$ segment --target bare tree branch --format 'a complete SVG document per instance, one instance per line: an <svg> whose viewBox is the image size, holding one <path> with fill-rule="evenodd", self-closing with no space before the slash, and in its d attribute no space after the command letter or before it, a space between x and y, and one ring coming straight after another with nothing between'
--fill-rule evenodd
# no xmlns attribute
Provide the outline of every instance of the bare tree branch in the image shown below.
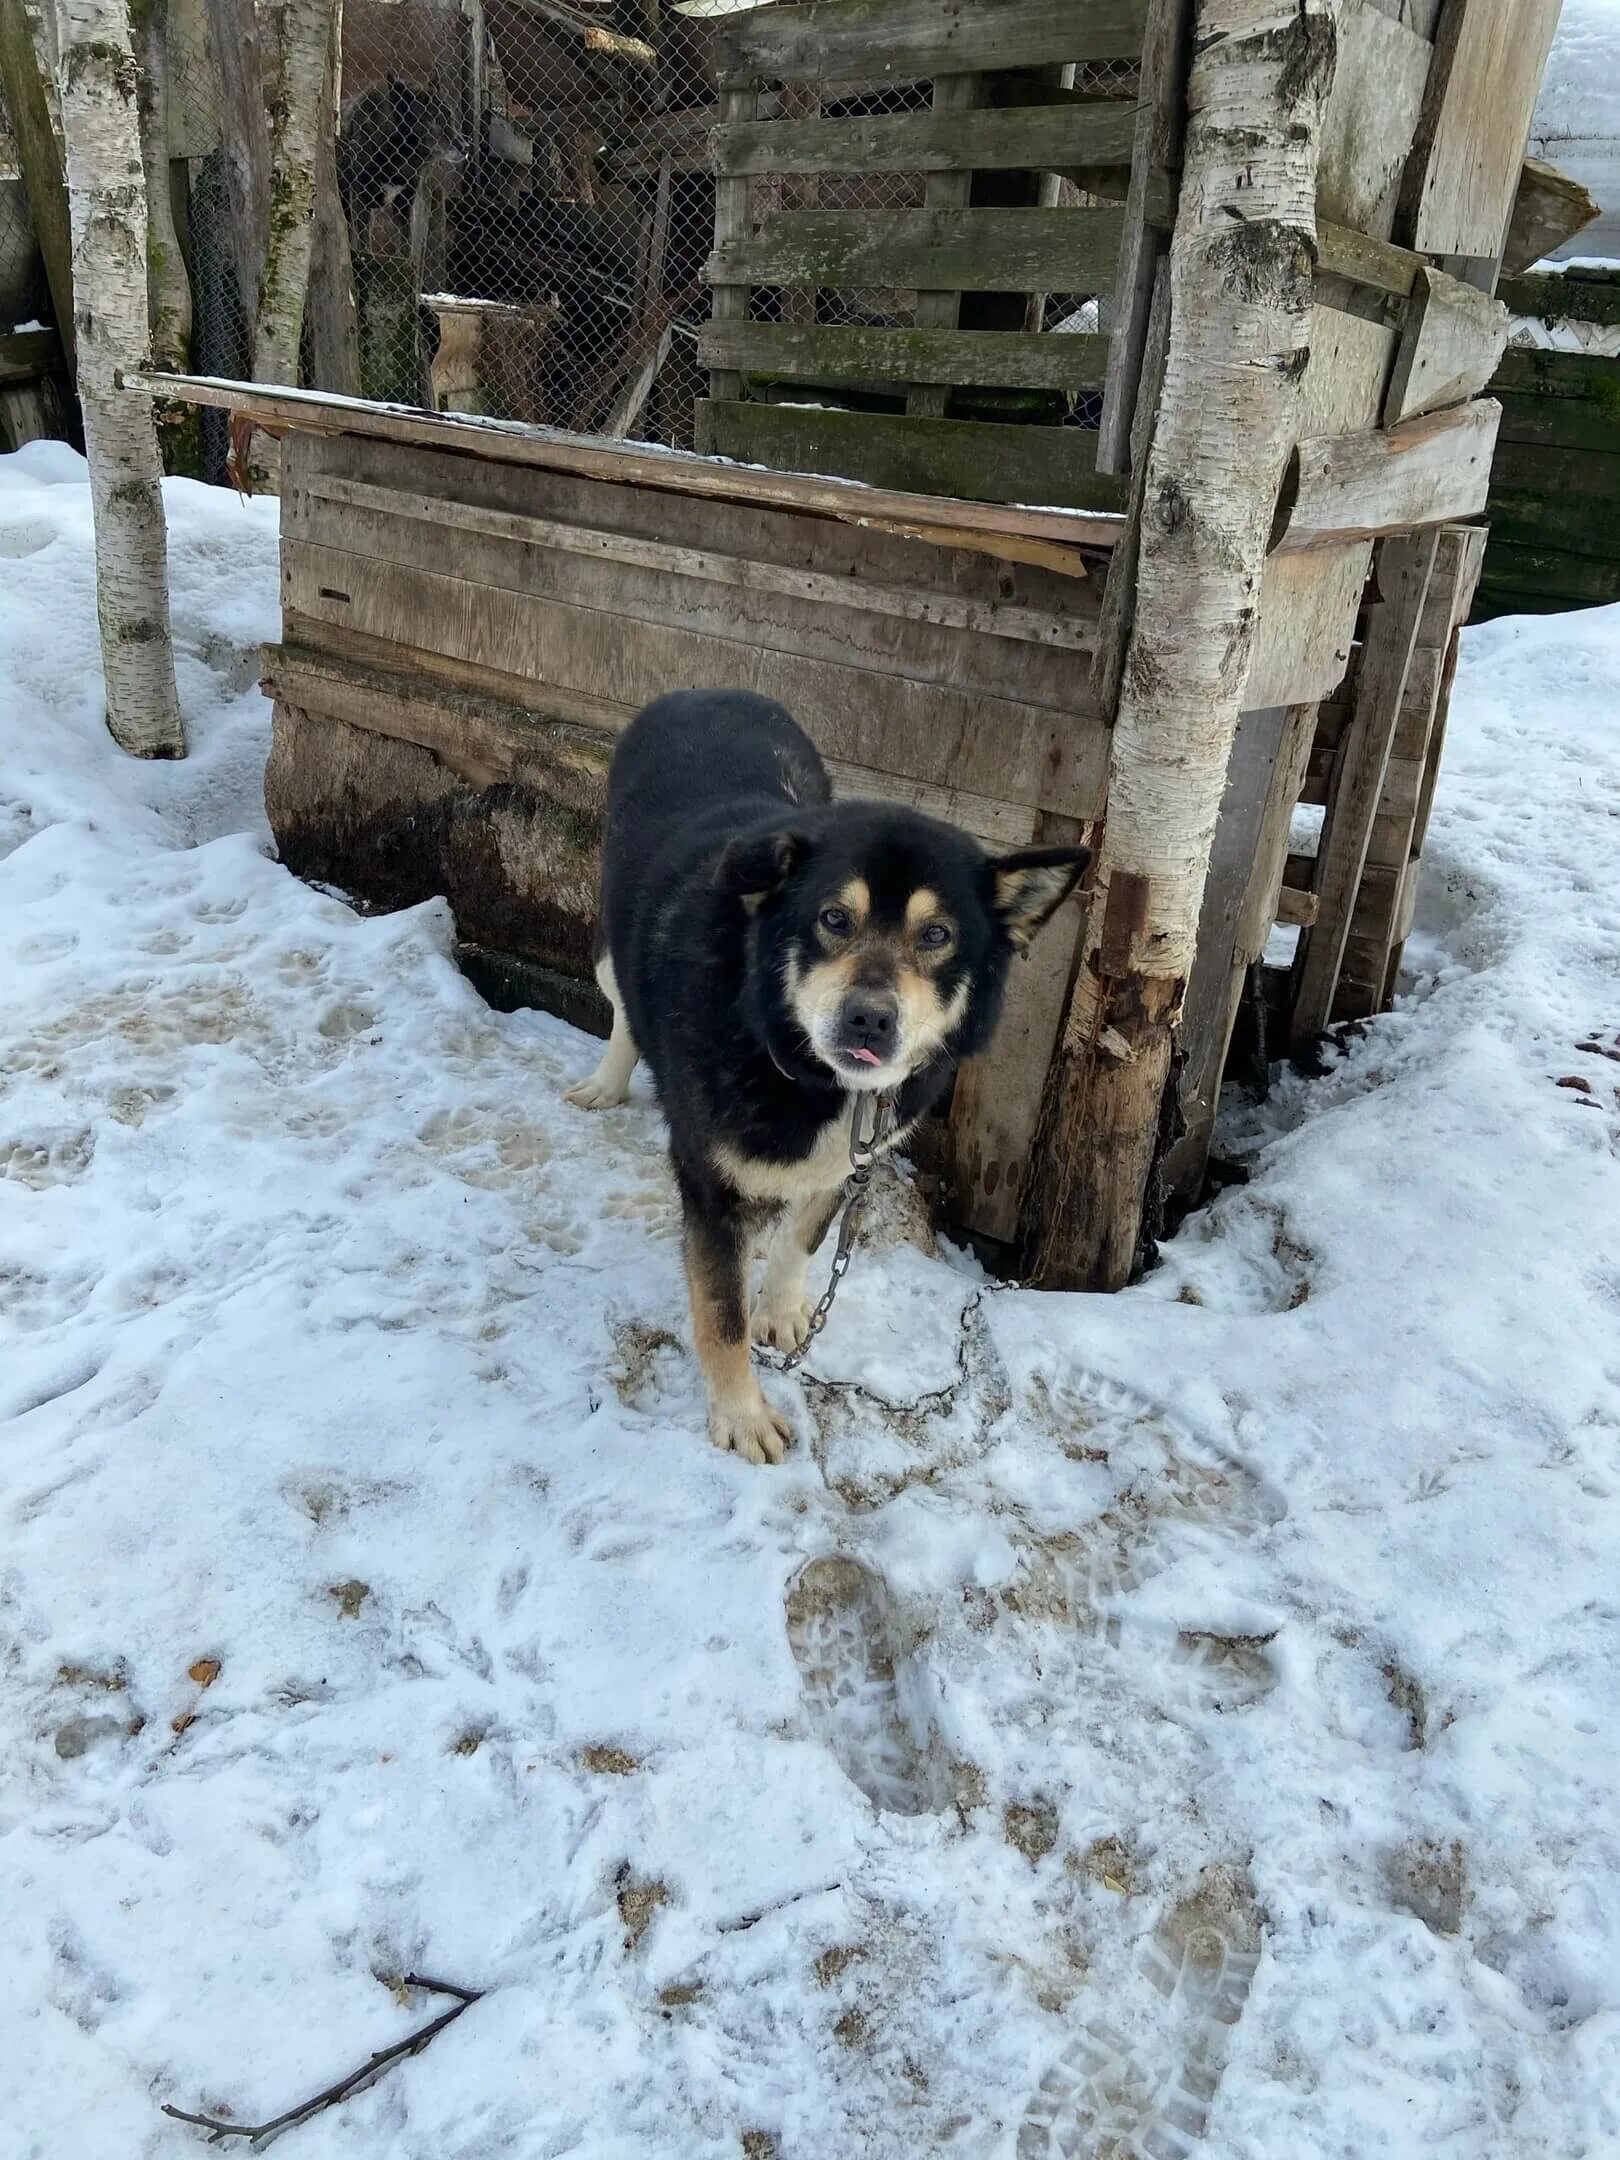
<svg viewBox="0 0 1620 2160"><path fill-rule="evenodd" d="M408 1973L401 1984L405 1987L455 1998L454 2005L407 2038L371 2055L364 2064L311 2098L260 2124L244 2124L163 2104L162 2112L171 2118L209 2131L209 2144L218 2144L233 2138L245 2140L253 2150L264 2150L276 2137L370 2087L395 2064L417 2054L482 1996L482 1992L422 1975Z"/></svg>

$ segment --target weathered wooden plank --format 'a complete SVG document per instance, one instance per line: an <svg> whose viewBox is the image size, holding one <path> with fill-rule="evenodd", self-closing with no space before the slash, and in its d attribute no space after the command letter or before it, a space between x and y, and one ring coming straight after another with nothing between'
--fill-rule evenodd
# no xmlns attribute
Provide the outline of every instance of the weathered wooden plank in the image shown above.
<svg viewBox="0 0 1620 2160"><path fill-rule="evenodd" d="M800 211L762 220L753 232L736 237L719 236L704 275L715 288L770 284L822 288L949 289L1006 292L1041 290L1102 293L1112 288L1123 217L1117 208L965 208L956 210L890 209L877 218L867 211Z"/></svg>
<svg viewBox="0 0 1620 2160"><path fill-rule="evenodd" d="M1313 892L1284 885L1277 895L1275 921L1287 926L1306 928L1313 926L1319 918L1320 898Z"/></svg>
<svg viewBox="0 0 1620 2160"><path fill-rule="evenodd" d="M1418 254L1381 239L1376 239L1324 218L1318 225L1318 270L1399 297L1411 293L1423 261Z"/></svg>
<svg viewBox="0 0 1620 2160"><path fill-rule="evenodd" d="M1433 53L1429 40L1381 11L1369 0L1346 0L1338 20L1338 51L1332 89L1323 118L1317 196L1319 214L1375 238L1387 239L1392 231L1402 170L1417 130Z"/></svg>
<svg viewBox="0 0 1620 2160"><path fill-rule="evenodd" d="M435 414L223 379L129 370L119 376L123 386L148 394L249 415L259 424L316 435L353 436L456 452L468 457L612 481L675 494L796 509L864 524L883 519L932 527L947 525L992 537L1000 533L1050 540L1064 546L1110 547L1119 536L1124 520L963 500L948 503L918 492L871 487L822 475L744 470L700 456L451 413Z"/></svg>
<svg viewBox="0 0 1620 2160"><path fill-rule="evenodd" d="M1379 601L1370 609L1355 690L1353 716L1339 755L1316 860L1317 923L1305 936L1291 1036L1297 1047L1312 1041L1327 1025L1389 756L1439 538L1431 530L1384 541L1378 559Z"/></svg>
<svg viewBox="0 0 1620 2160"><path fill-rule="evenodd" d="M1107 734L1100 727L1007 700L760 645L747 638L705 634L473 583L466 580L291 540L283 547L282 600L291 614L394 643L434 648L450 659L536 679L551 700L562 692L600 705L638 707L673 686L725 682L784 701L830 755L930 783L1081 816L1096 816L1105 779Z"/></svg>
<svg viewBox="0 0 1620 2160"><path fill-rule="evenodd" d="M1300 435L1303 439L1341 435L1376 427L1382 410L1399 334L1393 327L1336 308L1319 305L1312 310L1309 360L1301 387Z"/></svg>
<svg viewBox="0 0 1620 2160"><path fill-rule="evenodd" d="M744 462L788 471L839 472L881 488L900 488L960 497L1019 501L1107 510L1121 503L1120 484L1093 472L1095 434L1083 429L1008 425L858 413L810 407L707 402L696 409L698 447Z"/></svg>
<svg viewBox="0 0 1620 2160"><path fill-rule="evenodd" d="M1056 61L1130 58L1142 49L1144 8L1141 0L1092 0L1078 8L1069 0L1000 0L991 8L979 0L801 0L801 4L763 7L717 20L710 35L710 60L722 78L835 81L880 78L898 82L990 67L1006 69Z"/></svg>
<svg viewBox="0 0 1620 2160"><path fill-rule="evenodd" d="M993 1047L985 1057L969 1061L959 1072L951 1104L950 1128L955 1208L967 1229L1009 1244L1017 1234L1019 1203L1035 1160L1033 1151L1047 1074L1067 1006L1085 924L1086 900L1078 895L1063 903L1026 958L1012 970ZM1042 814L1034 837L1039 845L1082 841L1087 830L1079 823Z"/></svg>
<svg viewBox="0 0 1620 2160"><path fill-rule="evenodd" d="M1510 275L1529 269L1533 263L1550 255L1600 215L1600 206L1581 183L1541 160L1527 156L1522 166L1502 255L1502 271Z"/></svg>
<svg viewBox="0 0 1620 2160"><path fill-rule="evenodd" d="M1180 1102L1187 1129L1167 1160L1166 1173L1172 1188L1189 1201L1195 1198L1208 1148L1240 981L1234 979L1235 948L1278 761L1291 718L1288 707L1274 706L1243 711L1234 740L1199 913L1196 952L1178 1027L1178 1047L1181 1053Z"/></svg>
<svg viewBox="0 0 1620 2160"><path fill-rule="evenodd" d="M1307 548L1471 518L1484 510L1501 407L1489 398L1403 422L1400 426L1332 439L1315 438L1301 443L1296 453L1297 492L1278 539L1285 549Z"/></svg>
<svg viewBox="0 0 1620 2160"><path fill-rule="evenodd" d="M317 473L301 483L289 505L283 528L291 535L370 552L358 537L350 538L341 517L312 522L305 505L327 502L372 518L429 525L439 561L467 533L515 543L520 550L552 550L610 566L616 565L858 613L863 612L1051 648L1089 652L1095 640L1095 617L1081 611L1059 614L986 600L885 585L868 578L832 575L729 554L721 548L694 548L552 519L462 504L450 505L442 498ZM518 580L513 589L531 590L534 570L521 554L503 576ZM432 557L423 556L423 567L435 567Z"/></svg>
<svg viewBox="0 0 1620 2160"><path fill-rule="evenodd" d="M435 752L458 777L485 788L518 776L539 730L550 754L571 742L580 720L565 715L550 719L464 685L426 681L412 669L409 648L389 649L387 666L287 645L267 648L263 686L268 694L381 735L412 742ZM962 791L934 788L864 767L828 760L837 796L900 802L968 830L991 847L1009 849L1030 843L1039 813ZM630 724L634 707L602 707L590 723L611 736Z"/></svg>
<svg viewBox="0 0 1620 2160"><path fill-rule="evenodd" d="M1102 385L1109 344L1107 336L992 331L732 322L704 325L698 333L700 365L835 383L841 381L894 382L921 381L1017 388L1050 388L1073 393Z"/></svg>
<svg viewBox="0 0 1620 2160"><path fill-rule="evenodd" d="M1166 256L1179 179L1187 67L1191 38L1192 0L1151 0L1144 36L1140 90L1124 225L1112 299L1112 344L1099 424L1098 471L1122 475L1128 472L1134 452L1133 422L1141 398L1157 399L1158 383L1149 381L1149 339L1160 267Z"/></svg>
<svg viewBox="0 0 1620 2160"><path fill-rule="evenodd" d="M1584 515L1598 534L1613 532L1620 507L1620 455L1611 449L1564 447L1545 441L1509 441L1499 444L1493 469L1492 507L1507 516L1517 510L1522 524L1528 504L1536 503L1547 530L1555 535L1563 528L1571 530Z"/></svg>
<svg viewBox="0 0 1620 2160"><path fill-rule="evenodd" d="M1540 320L1550 324L1573 321L1608 327L1620 325L1620 283L1562 274L1543 273L1500 279L1495 294L1508 307L1510 314Z"/></svg>
<svg viewBox="0 0 1620 2160"><path fill-rule="evenodd" d="M827 119L721 123L709 137L710 163L718 176L877 173L922 173L991 170L1059 171L1077 165L1129 167L1135 120L1135 106L1122 102L1076 102L966 110L951 114L934 111Z"/></svg>
<svg viewBox="0 0 1620 2160"><path fill-rule="evenodd" d="M1371 557L1372 542L1353 539L1336 547L1269 556L1262 580L1254 650L1244 695L1258 706L1312 703L1331 695L1343 679L1352 648L1358 611Z"/></svg>
<svg viewBox="0 0 1620 2160"><path fill-rule="evenodd" d="M1503 612L1559 612L1576 608L1620 602L1620 544L1608 556L1586 556L1505 536L1493 526L1475 619L1483 621Z"/></svg>
<svg viewBox="0 0 1620 2160"><path fill-rule="evenodd" d="M1397 221L1402 237L1418 251L1439 256L1497 259L1502 253L1537 94L1559 16L1562 0L1451 0L1440 17L1417 144L1406 166Z"/></svg>
<svg viewBox="0 0 1620 2160"><path fill-rule="evenodd" d="M1420 271L1406 313L1384 413L1385 426L1474 397L1491 382L1506 345L1508 321L1507 309L1482 291L1430 267Z"/></svg>

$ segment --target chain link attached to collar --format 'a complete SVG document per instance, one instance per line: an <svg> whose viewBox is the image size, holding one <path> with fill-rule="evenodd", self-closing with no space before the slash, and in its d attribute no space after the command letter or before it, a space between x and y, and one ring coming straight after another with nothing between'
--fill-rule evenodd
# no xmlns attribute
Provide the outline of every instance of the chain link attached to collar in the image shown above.
<svg viewBox="0 0 1620 2160"><path fill-rule="evenodd" d="M827 1286L811 1314L805 1339L795 1351L773 1356L760 1352L769 1369L785 1372L798 1368L827 1321L841 1282L850 1265L855 1238L873 1174L877 1152L895 1128L898 1112L893 1094L873 1095L864 1093L856 1096L851 1122L850 1171L844 1185L838 1236ZM863 1133L863 1114L870 1106L869 1129Z"/></svg>

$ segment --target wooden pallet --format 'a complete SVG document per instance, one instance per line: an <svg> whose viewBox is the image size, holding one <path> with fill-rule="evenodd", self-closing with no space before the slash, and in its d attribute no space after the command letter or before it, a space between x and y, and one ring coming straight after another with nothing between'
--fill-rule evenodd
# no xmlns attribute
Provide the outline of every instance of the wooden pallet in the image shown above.
<svg viewBox="0 0 1620 2160"><path fill-rule="evenodd" d="M1102 391L1109 376L1109 336L1042 331L1046 294L1113 296L1128 232L1140 228L1153 185L1131 180L1139 124L1135 101L1086 96L1073 87L1074 63L1141 59L1146 0L998 0L807 0L722 20L713 37L721 117L710 138L716 181L716 241L707 269L714 311L698 342L712 394L697 412L697 447L744 462L969 498L1111 510L1122 505L1121 483L1099 467L1097 428L1063 424L1079 398ZM823 184L834 181L847 204L851 176L922 175L922 204L882 210L824 207ZM914 109L849 113L851 84L915 85ZM855 294L896 296L910 323L831 321ZM782 85L774 119L760 117L764 85ZM770 321L753 320L761 289L779 295ZM841 109L823 110L836 83Z"/></svg>

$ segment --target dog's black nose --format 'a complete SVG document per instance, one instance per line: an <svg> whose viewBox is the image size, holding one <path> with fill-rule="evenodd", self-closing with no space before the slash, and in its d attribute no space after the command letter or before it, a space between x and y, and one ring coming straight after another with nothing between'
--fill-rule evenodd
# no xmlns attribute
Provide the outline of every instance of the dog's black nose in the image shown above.
<svg viewBox="0 0 1620 2160"><path fill-rule="evenodd" d="M854 992L845 1000L840 1013L840 1044L852 1052L874 1052L879 1059L887 1057L894 1048L898 1032L899 1008L897 999L891 992L867 989Z"/></svg>

